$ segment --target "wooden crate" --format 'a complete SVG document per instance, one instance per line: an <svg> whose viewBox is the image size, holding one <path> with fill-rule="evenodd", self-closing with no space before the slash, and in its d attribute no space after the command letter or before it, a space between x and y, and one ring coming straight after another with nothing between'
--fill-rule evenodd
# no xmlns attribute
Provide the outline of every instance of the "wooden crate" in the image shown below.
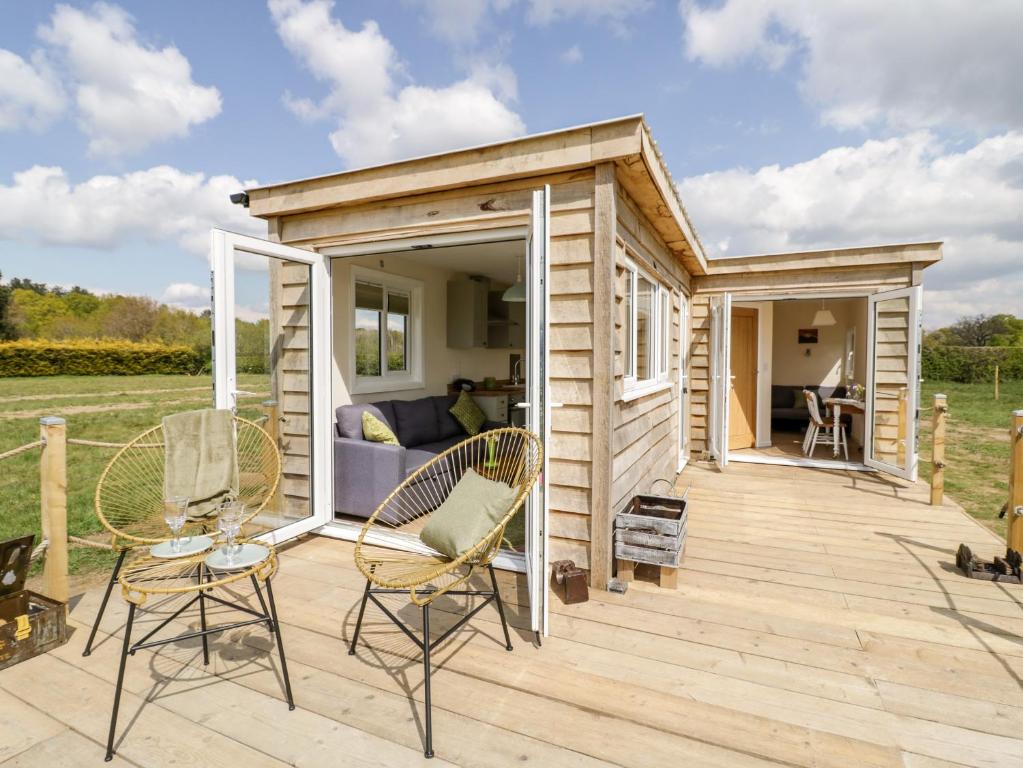
<svg viewBox="0 0 1023 768"><path fill-rule="evenodd" d="M34 536L27 536L0 543L0 670L58 647L67 641L66 604L23 588L29 568Z"/></svg>
<svg viewBox="0 0 1023 768"><path fill-rule="evenodd" d="M616 517L614 540L614 553L618 563L619 578L624 581L633 580L635 564L651 565L660 568L659 582L662 587L673 588L677 585L677 569L684 551L687 528L687 498L641 494L632 498L626 507Z"/></svg>

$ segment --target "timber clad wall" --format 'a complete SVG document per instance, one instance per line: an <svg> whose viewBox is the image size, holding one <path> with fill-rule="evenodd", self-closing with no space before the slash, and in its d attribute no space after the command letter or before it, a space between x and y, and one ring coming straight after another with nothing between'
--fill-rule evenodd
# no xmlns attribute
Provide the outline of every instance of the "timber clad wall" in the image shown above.
<svg viewBox="0 0 1023 768"><path fill-rule="evenodd" d="M284 508L278 511L286 518L301 518L310 515L310 422L310 395L309 390L310 348L309 266L270 258L271 324L271 365L270 372L271 398L278 401L281 420L278 428L283 465L282 494Z"/></svg>
<svg viewBox="0 0 1023 768"><path fill-rule="evenodd" d="M548 450L550 462L549 494L551 559L573 558L580 567L589 567L591 488L593 376L593 288L594 170L589 169L394 199L285 217L280 220L281 242L302 247L320 247L333 244L359 243L453 232L467 232L528 224L533 190L551 184L550 323L550 382L552 399L565 405L552 411L552 438Z"/></svg>
<svg viewBox="0 0 1023 768"><path fill-rule="evenodd" d="M616 337L613 388L612 491L611 495L612 511L617 512L632 495L649 491L653 482L660 478L673 479L677 469L679 445L679 371L680 301L681 289L689 284L689 277L676 258L642 216L629 196L619 188L617 199L617 246L615 250ZM660 280L672 293L670 387L627 402L621 399L624 393L624 318L625 258L630 258Z"/></svg>
<svg viewBox="0 0 1023 768"><path fill-rule="evenodd" d="M905 466L905 443L907 420L905 396L908 385L910 303L908 298L896 298L876 302L876 364L874 378L874 422L873 441L875 458L896 466Z"/></svg>

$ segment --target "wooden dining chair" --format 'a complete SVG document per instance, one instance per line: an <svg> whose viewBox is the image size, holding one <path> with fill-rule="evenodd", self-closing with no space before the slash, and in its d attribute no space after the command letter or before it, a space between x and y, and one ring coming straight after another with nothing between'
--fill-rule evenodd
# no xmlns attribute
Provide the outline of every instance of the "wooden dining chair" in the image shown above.
<svg viewBox="0 0 1023 768"><path fill-rule="evenodd" d="M836 444L841 447L846 461L848 462L848 448L844 425L840 423L836 431L833 421L822 418L816 394L810 390L803 390L803 394L806 401L809 418L808 428L804 438L803 449L804 454L811 458L818 444L834 448Z"/></svg>

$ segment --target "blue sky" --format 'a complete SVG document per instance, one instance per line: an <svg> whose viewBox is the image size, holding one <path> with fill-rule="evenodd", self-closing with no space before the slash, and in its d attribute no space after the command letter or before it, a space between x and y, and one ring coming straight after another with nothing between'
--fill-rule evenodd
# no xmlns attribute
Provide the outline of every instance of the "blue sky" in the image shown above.
<svg viewBox="0 0 1023 768"><path fill-rule="evenodd" d="M290 0L98 4L0 1L0 269L5 274L102 290L141 293L196 308L206 294L205 233L213 225L261 231L226 202L226 194L249 181L272 182L639 112L645 113L709 252L720 255L928 239L946 239L946 263L927 273L926 313L929 326L964 313L1015 310L1022 314L1023 94L1017 75L1023 64L1010 30L1023 28L1023 3L994 0L976 7L958 0L813 4L807 0L718 0L714 3L619 0L400 0L371 3Z"/></svg>

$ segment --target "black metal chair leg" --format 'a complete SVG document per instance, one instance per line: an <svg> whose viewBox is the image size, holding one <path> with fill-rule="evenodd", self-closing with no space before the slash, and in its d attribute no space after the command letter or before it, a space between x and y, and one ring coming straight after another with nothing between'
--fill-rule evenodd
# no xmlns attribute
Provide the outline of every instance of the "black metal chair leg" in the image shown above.
<svg viewBox="0 0 1023 768"><path fill-rule="evenodd" d="M277 615L276 607L271 585L271 581L268 577L265 582L272 621L280 658L282 673L289 710L294 710L295 708L285 654L279 621Z"/></svg>
<svg viewBox="0 0 1023 768"><path fill-rule="evenodd" d="M362 623L370 591L371 582L367 579L354 633L349 650L349 655L354 655L356 652L356 646Z"/></svg>
<svg viewBox="0 0 1023 768"><path fill-rule="evenodd" d="M503 629L506 642L506 650L511 651L514 649L511 643L509 630L506 619L503 603L500 594L493 566L492 564L488 566L494 592L494 595L497 606Z"/></svg>
<svg viewBox="0 0 1023 768"><path fill-rule="evenodd" d="M129 611L125 631L112 711L105 761L111 761L114 754L114 741L120 700L122 689L127 657L129 653L131 635L136 607L135 603L129 603Z"/></svg>
<svg viewBox="0 0 1023 768"><path fill-rule="evenodd" d="M115 564L102 601L84 650L82 655L86 657L90 655L93 643L106 608L107 604L128 551L127 549L122 549Z"/></svg>
<svg viewBox="0 0 1023 768"><path fill-rule="evenodd" d="M198 593L200 612L200 621L202 633L203 661L205 666L209 664L209 657L208 636L206 635L207 627L205 601L205 589L200 589ZM204 585L205 579L204 565L200 563L199 568L199 583Z"/></svg>
<svg viewBox="0 0 1023 768"><path fill-rule="evenodd" d="M429 604L423 606L423 636L424 670L425 716L425 747L424 754L427 759L435 756L432 745L432 713L431 690L430 643L429 612Z"/></svg>

